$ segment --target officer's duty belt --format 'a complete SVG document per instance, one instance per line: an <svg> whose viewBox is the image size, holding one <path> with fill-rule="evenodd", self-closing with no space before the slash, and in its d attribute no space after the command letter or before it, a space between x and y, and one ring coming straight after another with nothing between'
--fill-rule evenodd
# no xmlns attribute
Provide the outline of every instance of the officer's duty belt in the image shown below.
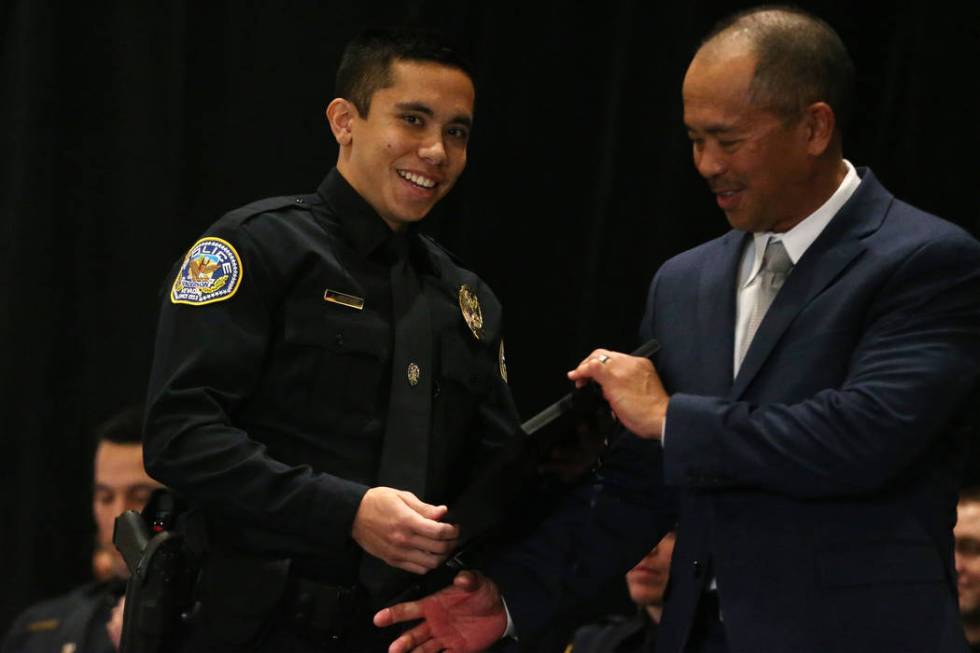
<svg viewBox="0 0 980 653"><path fill-rule="evenodd" d="M358 615L364 611L365 603L362 592L356 588L328 585L302 578L290 576L281 603L285 619L289 622L318 635L334 638L343 637L350 629Z"/></svg>
<svg viewBox="0 0 980 653"><path fill-rule="evenodd" d="M276 622L282 627L304 633L314 640L337 640L352 631L361 612L367 613L362 591L349 587L330 585L301 577L292 570L292 563L288 558L269 559L227 550L211 553L205 563L199 592L205 621L218 642L244 646L260 637L265 623Z"/></svg>

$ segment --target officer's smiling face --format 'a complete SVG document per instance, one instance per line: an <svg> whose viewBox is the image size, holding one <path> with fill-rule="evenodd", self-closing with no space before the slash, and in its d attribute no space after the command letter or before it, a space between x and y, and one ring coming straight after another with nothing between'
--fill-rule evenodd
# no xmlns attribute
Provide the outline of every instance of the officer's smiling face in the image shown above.
<svg viewBox="0 0 980 653"><path fill-rule="evenodd" d="M342 148L337 170L378 213L392 229L398 230L425 217L431 209L451 188L465 167L467 143L472 122L475 91L471 79L460 70L435 63L395 60L391 66L392 84L374 92L367 116L360 116L351 103L345 129L337 136Z"/></svg>

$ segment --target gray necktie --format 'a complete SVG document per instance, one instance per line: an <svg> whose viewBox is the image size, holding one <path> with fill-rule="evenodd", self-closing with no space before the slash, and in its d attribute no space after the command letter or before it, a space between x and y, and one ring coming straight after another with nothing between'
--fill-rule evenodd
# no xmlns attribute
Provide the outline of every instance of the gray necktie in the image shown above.
<svg viewBox="0 0 980 653"><path fill-rule="evenodd" d="M781 241L770 240L767 244L764 254L754 301L751 310L745 336L742 340L738 358L738 367L740 367L753 338L770 306L793 266L792 262Z"/></svg>

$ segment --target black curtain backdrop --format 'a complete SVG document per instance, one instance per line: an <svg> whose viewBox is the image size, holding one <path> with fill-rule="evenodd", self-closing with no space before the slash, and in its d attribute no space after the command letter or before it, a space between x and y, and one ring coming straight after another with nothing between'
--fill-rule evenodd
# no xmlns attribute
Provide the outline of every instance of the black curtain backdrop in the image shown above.
<svg viewBox="0 0 980 653"><path fill-rule="evenodd" d="M726 222L693 169L681 119L680 82L698 40L718 18L748 3L714 1L585 3L427 2L378 3L194 1L85 3L9 0L0 4L0 264L2 271L0 438L4 455L0 484L0 558L6 565L0 585L0 630L25 605L88 579L93 531L90 506L92 427L120 407L143 399L159 292L169 267L216 216L257 198L312 191L336 159L336 148L321 113L332 96L333 76L343 44L366 24L411 24L442 28L471 48L479 76L476 124L468 169L458 187L428 221L427 229L490 282L504 302L511 383L521 412L527 417L568 389L563 373L594 347L632 348L649 278L666 258L726 230ZM976 67L980 57L980 2L887 3L803 2L838 28L858 65L860 86L857 119L844 141L847 158L870 167L901 198L977 232L979 211Z"/></svg>

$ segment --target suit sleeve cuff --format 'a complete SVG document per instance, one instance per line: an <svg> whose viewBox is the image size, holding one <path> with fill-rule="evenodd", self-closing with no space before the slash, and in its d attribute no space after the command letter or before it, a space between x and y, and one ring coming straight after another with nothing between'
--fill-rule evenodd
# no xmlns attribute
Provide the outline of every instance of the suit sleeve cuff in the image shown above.
<svg viewBox="0 0 980 653"><path fill-rule="evenodd" d="M501 594L501 600L507 619L507 624L506 629L504 633L504 637L512 638L516 640L516 636L514 624L509 610L507 606L506 600Z"/></svg>
<svg viewBox="0 0 980 653"><path fill-rule="evenodd" d="M712 398L680 393L672 395L665 420L664 435L661 441L664 447L664 480L668 485L679 486L701 486L703 481L720 473L720 463L718 459L718 448L714 442L716 426L713 413L708 405ZM670 446L667 445L666 426L668 419L671 426Z"/></svg>

